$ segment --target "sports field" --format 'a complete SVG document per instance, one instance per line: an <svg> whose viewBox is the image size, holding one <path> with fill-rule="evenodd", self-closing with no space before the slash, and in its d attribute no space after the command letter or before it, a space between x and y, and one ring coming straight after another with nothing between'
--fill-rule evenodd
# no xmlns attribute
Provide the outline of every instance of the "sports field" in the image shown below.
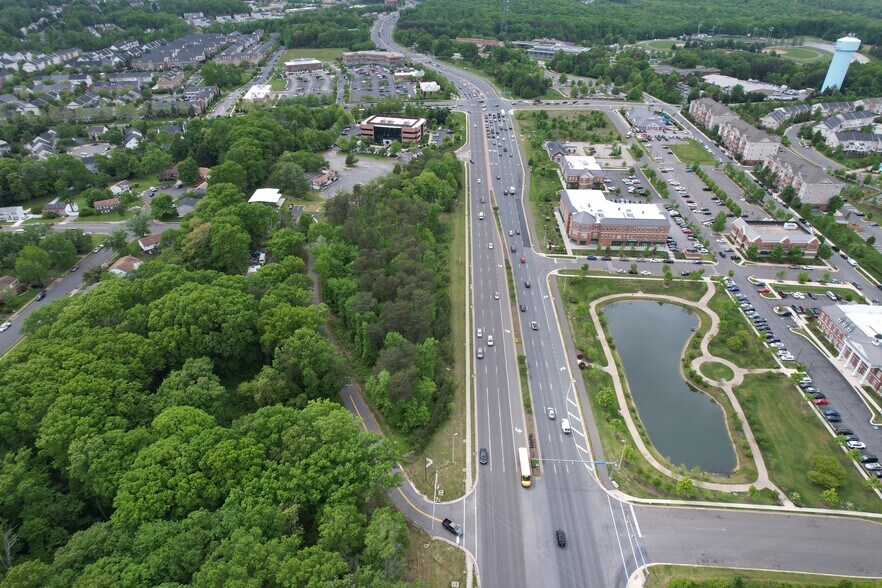
<svg viewBox="0 0 882 588"><path fill-rule="evenodd" d="M683 43L674 39L657 39L653 40L646 40L636 44L645 50L664 51L670 51L672 44L683 45Z"/></svg>
<svg viewBox="0 0 882 588"><path fill-rule="evenodd" d="M798 47L772 47L765 50L767 52L774 52L778 54L783 58L789 59L799 63L806 64L832 60L832 54L826 50L805 46Z"/></svg>

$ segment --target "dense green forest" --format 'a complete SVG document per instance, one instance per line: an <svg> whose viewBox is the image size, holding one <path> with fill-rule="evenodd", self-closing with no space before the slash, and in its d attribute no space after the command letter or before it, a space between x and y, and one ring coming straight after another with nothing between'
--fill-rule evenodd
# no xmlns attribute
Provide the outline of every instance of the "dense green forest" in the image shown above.
<svg viewBox="0 0 882 588"><path fill-rule="evenodd" d="M403 11L396 30L397 39L414 42L414 34L422 30L432 38L461 36L524 40L540 37L551 37L567 41L608 44L694 33L702 23L704 30L721 24L723 34L762 34L773 26L775 36L785 38L797 35L811 35L833 40L851 31L868 44L882 44L882 5L876 0L697 0L686 2L679 0L597 0L587 3L576 0L511 0L508 18L508 34L502 34L503 13L501 3L495 0L424 0L415 7Z"/></svg>
<svg viewBox="0 0 882 588"><path fill-rule="evenodd" d="M453 209L461 178L461 165L451 153L442 155L429 148L424 155L403 166L401 173L387 176L347 194L339 194L326 204L326 220L309 229L310 248L328 305L337 315L358 366L372 371L365 390L373 405L397 431L407 432L416 447L426 442L435 428L447 419L454 383L445 368L452 362L450 335L451 312L448 285L449 226L445 215Z"/></svg>
<svg viewBox="0 0 882 588"><path fill-rule="evenodd" d="M3 452L0 474L4 585L103 586L176 584L227 585L253 581L265 586L396 585L401 574L407 524L399 513L377 506L371 499L396 481L390 474L393 461L388 449L333 400L346 378L344 360L319 331L327 319L327 308L313 304L311 285L303 259L304 225L288 225L271 207L249 203L234 184L214 184L181 229L167 233L160 259L141 266L129 280L108 276L88 293L58 301L32 313L23 327L29 338L0 363L0 406ZM275 262L245 277L238 262L257 243L266 243Z"/></svg>

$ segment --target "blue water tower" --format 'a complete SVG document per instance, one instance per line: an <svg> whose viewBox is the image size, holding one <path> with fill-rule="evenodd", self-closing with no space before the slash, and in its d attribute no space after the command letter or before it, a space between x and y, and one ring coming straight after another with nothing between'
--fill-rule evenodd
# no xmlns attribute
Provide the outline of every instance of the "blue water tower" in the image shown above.
<svg viewBox="0 0 882 588"><path fill-rule="evenodd" d="M862 40L850 35L839 39L835 42L835 52L821 89L823 91L831 87L842 88L844 78L848 70L853 55L860 47Z"/></svg>

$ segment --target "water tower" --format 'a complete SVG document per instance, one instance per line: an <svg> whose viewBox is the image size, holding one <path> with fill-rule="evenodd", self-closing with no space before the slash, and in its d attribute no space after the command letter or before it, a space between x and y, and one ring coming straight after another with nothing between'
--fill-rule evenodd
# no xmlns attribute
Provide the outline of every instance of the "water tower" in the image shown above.
<svg viewBox="0 0 882 588"><path fill-rule="evenodd" d="M853 55L859 48L862 40L850 35L839 39L835 42L835 53L822 86L821 92L831 87L842 88L843 81L848 69Z"/></svg>

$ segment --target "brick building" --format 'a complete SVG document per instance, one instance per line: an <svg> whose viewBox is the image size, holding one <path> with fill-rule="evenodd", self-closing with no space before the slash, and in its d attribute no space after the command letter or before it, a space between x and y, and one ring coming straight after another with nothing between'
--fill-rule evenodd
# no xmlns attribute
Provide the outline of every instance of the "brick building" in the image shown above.
<svg viewBox="0 0 882 588"><path fill-rule="evenodd" d="M559 158L560 170L563 183L569 189L589 189L603 187L604 183L604 174L602 168L593 156L583 156L567 155Z"/></svg>
<svg viewBox="0 0 882 588"><path fill-rule="evenodd" d="M607 199L600 190L579 190L565 189L560 191L560 211L565 223L566 235L572 243L580 246L623 247L663 244L668 236L670 224L656 205L641 203L617 203Z"/></svg>
<svg viewBox="0 0 882 588"><path fill-rule="evenodd" d="M739 119L724 121L719 127L721 143L735 155L740 157L741 161L746 164L753 164L761 162L777 153L781 142L779 138L769 134Z"/></svg>
<svg viewBox="0 0 882 588"><path fill-rule="evenodd" d="M342 61L344 65L351 67L366 66L398 67L404 64L404 55L398 52L376 51L358 51L354 52L346 52L342 53Z"/></svg>
<svg viewBox="0 0 882 588"><path fill-rule="evenodd" d="M851 371L851 375L859 378L862 386L869 386L878 392L882 386L882 307L873 305L829 305L823 307L817 324L838 352L837 359L845 368Z"/></svg>
<svg viewBox="0 0 882 588"><path fill-rule="evenodd" d="M793 222L761 221L747 221L739 217L732 224L730 235L739 247L746 250L752 245L756 245L760 255L768 255L776 246L780 245L787 251L794 248L800 249L805 257L815 257L821 241L814 235Z"/></svg>
<svg viewBox="0 0 882 588"><path fill-rule="evenodd" d="M423 118L400 117L379 115L373 115L360 123L360 132L362 137L374 143L385 144L396 140L405 143L419 143L428 132L427 121Z"/></svg>

